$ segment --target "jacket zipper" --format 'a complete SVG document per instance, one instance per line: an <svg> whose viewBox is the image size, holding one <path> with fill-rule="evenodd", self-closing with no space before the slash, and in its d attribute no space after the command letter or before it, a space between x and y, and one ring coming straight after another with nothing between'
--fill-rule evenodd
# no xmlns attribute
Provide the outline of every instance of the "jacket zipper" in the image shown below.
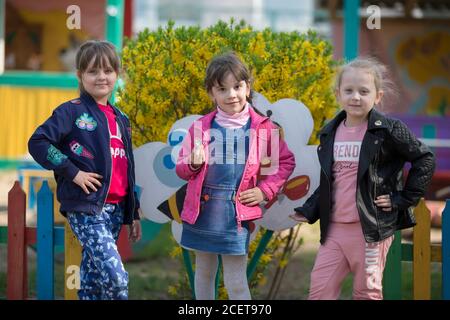
<svg viewBox="0 0 450 320"><path fill-rule="evenodd" d="M375 156L375 160L373 165L374 185L374 196L373 200L376 200L377 194L377 182L378 184L377 168L379 155L378 150ZM379 223L378 207L375 203L375 209L376 221L377 225L378 233L380 232Z"/></svg>
<svg viewBox="0 0 450 320"><path fill-rule="evenodd" d="M127 173L127 177L129 177L132 183L129 187L130 192L132 199L132 208L131 212L132 220L134 220L134 213L136 205L136 203L134 195L134 189L135 183L133 175L128 175L128 171ZM127 159L130 159L128 151L129 146L128 143L126 135L126 128L122 128L122 123L119 118L119 116L117 116L117 121L119 124L120 129L125 133L121 136L126 138L124 140L125 147L125 151L127 156ZM130 166L130 172L134 172L134 167L132 162L128 160L128 162Z"/></svg>
<svg viewBox="0 0 450 320"><path fill-rule="evenodd" d="M331 181L325 170L321 165L321 170L324 174L328 182L328 190L329 194L328 199L328 205L331 213L332 205L331 196L332 198L331 191ZM320 148L323 146L322 138L319 145L319 149ZM333 159L332 162L334 161ZM318 150L320 151L320 149Z"/></svg>
<svg viewBox="0 0 450 320"><path fill-rule="evenodd" d="M329 195L328 199L330 211L332 209L331 196L332 198L331 191L331 182L327 174L323 168L322 167L322 171L323 171L326 178L328 182L328 189Z"/></svg>
<svg viewBox="0 0 450 320"><path fill-rule="evenodd" d="M242 228L242 221L240 215L237 210L237 190L238 192L241 188L243 179L241 179L238 189L236 190L235 197L235 204L237 220L238 230L239 232ZM245 174L248 168L248 158L247 160L244 169L243 173L243 177L245 177ZM257 136L258 130L262 122L256 127L255 133L256 131L256 135L255 139L257 139ZM252 144L250 142L249 144L250 148ZM249 150L249 155L251 154L251 150ZM255 184L256 186L256 183Z"/></svg>
<svg viewBox="0 0 450 320"><path fill-rule="evenodd" d="M378 178L377 173L378 155L378 151L377 154L376 153L375 158L373 166L374 185L374 195L373 199L376 200L377 194L377 188Z"/></svg>
<svg viewBox="0 0 450 320"><path fill-rule="evenodd" d="M111 136L110 129L109 125L108 120L105 114L100 109L100 111L105 119L106 119L106 122L108 130L108 135L109 147L108 151L110 156L110 174L108 186L107 191L104 198L102 207L102 211L105 205L108 194L110 189L112 174L112 163L111 144Z"/></svg>
<svg viewBox="0 0 450 320"><path fill-rule="evenodd" d="M328 198L329 206L330 212L332 208L332 204L331 197L332 197L331 192L331 181L323 167L321 165L321 169L325 176L328 182L328 190L329 194ZM319 145L320 146L324 145L323 144L322 141Z"/></svg>

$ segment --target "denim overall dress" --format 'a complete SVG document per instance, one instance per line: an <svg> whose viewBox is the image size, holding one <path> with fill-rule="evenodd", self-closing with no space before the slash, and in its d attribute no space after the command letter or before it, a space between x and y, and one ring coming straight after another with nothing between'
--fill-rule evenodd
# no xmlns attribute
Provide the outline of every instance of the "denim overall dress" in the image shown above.
<svg viewBox="0 0 450 320"><path fill-rule="evenodd" d="M181 245L185 248L219 254L236 255L247 255L250 234L249 229L249 222L242 221L242 228L238 229L236 214L235 198L243 173L249 150L249 138L248 131L251 119L241 128L233 129L221 127L214 119L210 128L221 134L212 134L210 145L211 152L210 157L216 159L224 159L210 164L203 184L200 205L200 213L194 225L183 222L183 228L181 240Z"/></svg>

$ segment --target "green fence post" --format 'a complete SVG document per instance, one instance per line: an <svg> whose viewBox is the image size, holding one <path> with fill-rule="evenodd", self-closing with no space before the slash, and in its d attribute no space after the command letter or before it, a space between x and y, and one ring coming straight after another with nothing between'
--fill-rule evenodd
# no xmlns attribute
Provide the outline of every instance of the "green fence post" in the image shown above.
<svg viewBox="0 0 450 320"><path fill-rule="evenodd" d="M221 273L223 265L222 257L220 254L218 257L218 265L215 282L215 299L217 300L219 296L219 290L218 290L220 283L221 277Z"/></svg>
<svg viewBox="0 0 450 320"><path fill-rule="evenodd" d="M190 258L189 251L184 248L182 248L182 252L184 261L185 267L187 271L193 299L195 299L195 291L194 276L194 272L192 267L192 263Z"/></svg>
<svg viewBox="0 0 450 320"><path fill-rule="evenodd" d="M258 246L247 268L247 274L248 282L250 282L250 278L251 278L256 268L256 266L260 258L268 244L273 234L273 230L266 230L258 245Z"/></svg>
<svg viewBox="0 0 450 320"><path fill-rule="evenodd" d="M105 38L113 44L120 53L122 51L123 39L124 12L125 10L124 4L124 0L107 0L105 9L106 13L105 34ZM117 81L115 88L111 96L111 101L114 105L116 98L115 100L116 92L120 81Z"/></svg>
<svg viewBox="0 0 450 320"><path fill-rule="evenodd" d="M450 234L449 236L450 228L450 199L447 199L445 208L442 214L442 275L442 300L450 300L450 239Z"/></svg>
<svg viewBox="0 0 450 320"><path fill-rule="evenodd" d="M351 60L357 57L358 53L359 43L360 19L359 14L360 0L345 0L344 3L344 59Z"/></svg>
<svg viewBox="0 0 450 320"><path fill-rule="evenodd" d="M401 247L401 231L396 231L394 237L394 241L393 241L388 254L383 276L383 291L384 299L389 300L401 300L401 287L402 283L401 278L402 256Z"/></svg>

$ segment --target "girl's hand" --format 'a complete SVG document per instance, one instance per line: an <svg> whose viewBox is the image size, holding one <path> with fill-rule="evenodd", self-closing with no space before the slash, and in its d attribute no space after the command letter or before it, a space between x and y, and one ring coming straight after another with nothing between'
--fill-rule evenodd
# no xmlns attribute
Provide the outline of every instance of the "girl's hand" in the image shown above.
<svg viewBox="0 0 450 320"><path fill-rule="evenodd" d="M100 179L104 178L100 175L96 173L90 172L85 172L81 170L77 173L77 174L73 180L74 183L81 187L86 194L90 194L88 187L93 191L96 192L97 190L96 185L101 188L102 184L98 179Z"/></svg>
<svg viewBox="0 0 450 320"><path fill-rule="evenodd" d="M382 208L383 211L387 211L388 212L392 210L392 205L390 197L390 195L379 195L374 201L374 202L378 207Z"/></svg>
<svg viewBox="0 0 450 320"><path fill-rule="evenodd" d="M191 165L193 169L198 169L205 161L205 153L204 148L201 142L202 141L196 141L195 144L195 146L191 154Z"/></svg>
<svg viewBox="0 0 450 320"><path fill-rule="evenodd" d="M140 220L133 220L132 224L130 225L128 225L128 232L129 236L128 239L133 242L136 242L140 240L142 236L142 232Z"/></svg>
<svg viewBox="0 0 450 320"><path fill-rule="evenodd" d="M239 201L244 204L248 206L253 206L257 205L264 200L265 196L264 194L259 187L254 187L256 188L249 189L244 191L240 193L239 197Z"/></svg>
<svg viewBox="0 0 450 320"><path fill-rule="evenodd" d="M308 221L304 215L298 212L294 211L294 214L293 215L289 215L290 218L298 222L308 222Z"/></svg>

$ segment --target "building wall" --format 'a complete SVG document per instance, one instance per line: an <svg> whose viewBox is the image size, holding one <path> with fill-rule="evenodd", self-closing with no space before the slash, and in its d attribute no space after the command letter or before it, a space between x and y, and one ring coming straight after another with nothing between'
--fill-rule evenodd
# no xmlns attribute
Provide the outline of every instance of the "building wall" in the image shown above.
<svg viewBox="0 0 450 320"><path fill-rule="evenodd" d="M365 20L361 20L360 35L359 39L360 45L360 55L369 55L377 57L388 66L392 78L399 91L398 99L386 99L383 110L390 113L401 114L417 114L433 116L450 116L450 22L446 20L384 19L381 23L381 30L370 30L366 28ZM342 58L343 46L342 20L335 20L332 25L333 34L334 56L337 60Z"/></svg>
<svg viewBox="0 0 450 320"><path fill-rule="evenodd" d="M55 108L62 103L78 96L77 90L71 89L66 90L62 89L42 88L4 86L2 86L0 88L0 123L0 135L2 138L2 143L0 143L0 158L19 158L24 156L28 153L27 146L28 140L31 135L39 124L43 123L52 113Z"/></svg>
<svg viewBox="0 0 450 320"><path fill-rule="evenodd" d="M313 26L314 0L296 1L298 0L229 0L225 1L195 0L135 0L135 18L134 33L138 32L146 27L152 30L156 29L160 25L165 26L169 19L174 20L176 25L199 25L202 27L207 27L216 23L220 20L227 21L232 17L237 21L244 20L258 30L269 27L276 31L305 31Z"/></svg>

